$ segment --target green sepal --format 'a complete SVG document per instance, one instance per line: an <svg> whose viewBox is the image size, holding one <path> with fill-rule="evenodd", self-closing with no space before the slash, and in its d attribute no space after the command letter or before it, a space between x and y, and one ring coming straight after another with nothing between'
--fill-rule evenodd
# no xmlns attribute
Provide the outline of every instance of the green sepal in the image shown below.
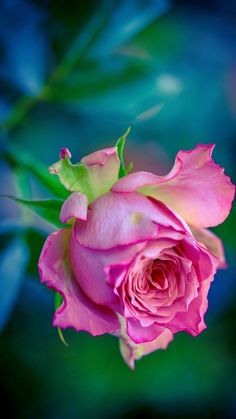
<svg viewBox="0 0 236 419"><path fill-rule="evenodd" d="M71 161L71 152L66 148L61 149L60 160L49 167L49 172L52 174L57 176L63 186L70 192L79 192L87 196L89 203L93 201L98 197L108 192L120 177L122 177L126 175L132 167L130 164L128 168L125 167L123 155L123 151L126 139L130 131L129 127L124 135L119 138L112 153L107 155L104 163L100 164L101 154L99 153L104 153L104 150L99 150L84 158L79 163L73 164ZM88 160L92 157L92 163Z"/></svg>
<svg viewBox="0 0 236 419"><path fill-rule="evenodd" d="M61 183L68 191L73 192L78 191L87 195L89 200L93 199L92 198L92 193L91 188L89 182L89 173L87 168L84 164L80 163L75 164L71 163L70 158L65 158L55 163L49 167L49 173L57 175Z"/></svg>
<svg viewBox="0 0 236 419"><path fill-rule="evenodd" d="M129 127L122 137L120 137L116 143L117 150L120 161L119 178L121 178L127 175L128 173L132 168L132 164L131 163L127 169L125 166L123 154L124 147L125 145L126 139L131 129L130 127Z"/></svg>
<svg viewBox="0 0 236 419"><path fill-rule="evenodd" d="M71 154L68 149L62 149L60 156L60 160L49 167L49 172L52 174L57 175L64 187L71 192L79 192L87 196L89 203L93 201L98 197L108 192L116 181L118 180L118 175L120 167L120 160L118 156L118 150L114 146L114 151L110 154L108 153L103 164L100 163L101 155L105 151L99 150L83 158L80 163L73 164L71 161ZM92 163L88 162L92 155Z"/></svg>

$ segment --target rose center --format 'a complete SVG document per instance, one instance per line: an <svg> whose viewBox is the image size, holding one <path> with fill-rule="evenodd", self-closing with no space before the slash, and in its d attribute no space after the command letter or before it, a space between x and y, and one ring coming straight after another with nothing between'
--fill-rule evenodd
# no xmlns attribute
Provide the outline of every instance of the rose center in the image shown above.
<svg viewBox="0 0 236 419"><path fill-rule="evenodd" d="M165 274L165 272L163 272L163 270L156 268L152 271L151 278L151 284L155 286L158 289L163 290L167 288L168 286L168 280Z"/></svg>

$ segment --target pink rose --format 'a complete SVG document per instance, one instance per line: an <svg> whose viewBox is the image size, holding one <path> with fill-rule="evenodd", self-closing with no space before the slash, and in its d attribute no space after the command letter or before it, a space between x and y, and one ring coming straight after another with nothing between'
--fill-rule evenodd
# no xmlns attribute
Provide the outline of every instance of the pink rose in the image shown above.
<svg viewBox="0 0 236 419"><path fill-rule="evenodd" d="M228 215L234 195L234 187L221 168L211 160L213 145L198 145L193 151L179 151L173 168L167 176L159 176L146 172L132 173L118 180L119 162L116 148L105 149L84 158L79 170L85 174L84 181L89 187L90 193L86 195L80 182L68 180L63 174L62 165L66 164L66 170L71 170L70 152L62 153L62 160L49 170L61 176L62 181L72 193L62 206L60 218L63 223L69 222L67 228L53 233L47 238L40 257L39 266L41 281L61 294L64 301L55 314L53 325L62 328L72 327L78 331L83 330L95 335L110 333L120 338L120 349L125 360L132 369L135 360L157 349L166 348L176 332L183 331L196 336L205 329L204 315L207 309L207 294L217 268L225 265L223 249L220 239L205 228L222 223Z"/></svg>

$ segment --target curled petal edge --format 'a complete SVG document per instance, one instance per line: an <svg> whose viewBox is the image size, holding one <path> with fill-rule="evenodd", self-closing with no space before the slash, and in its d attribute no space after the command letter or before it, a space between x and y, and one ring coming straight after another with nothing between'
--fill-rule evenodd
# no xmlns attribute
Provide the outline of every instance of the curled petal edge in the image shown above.
<svg viewBox="0 0 236 419"><path fill-rule="evenodd" d="M74 192L69 196L63 204L60 213L60 221L64 224L73 219L73 218L77 219L86 220L87 218L87 213L88 201L87 196L79 192Z"/></svg>
<svg viewBox="0 0 236 419"><path fill-rule="evenodd" d="M64 229L51 234L46 241L42 250L38 265L41 282L45 283L49 287L60 293L63 299L63 302L54 315L53 325L63 329L71 327L78 331L85 331L95 336L107 333L114 334L119 332L120 328L120 324L115 313L106 307L93 303L82 291L76 282L72 272L67 261L67 255L68 245L70 238L70 229Z"/></svg>
<svg viewBox="0 0 236 419"><path fill-rule="evenodd" d="M116 192L129 192L138 191L144 194L155 198L161 201L181 215L186 222L196 227L210 227L215 226L223 222L227 217L230 211L235 192L235 187L231 182L229 177L224 174L224 169L215 163L211 157L214 148L214 144L199 144L193 150L185 151L181 151L177 154L173 168L166 176L159 176L146 172L138 172L130 174L116 182L112 189Z"/></svg>

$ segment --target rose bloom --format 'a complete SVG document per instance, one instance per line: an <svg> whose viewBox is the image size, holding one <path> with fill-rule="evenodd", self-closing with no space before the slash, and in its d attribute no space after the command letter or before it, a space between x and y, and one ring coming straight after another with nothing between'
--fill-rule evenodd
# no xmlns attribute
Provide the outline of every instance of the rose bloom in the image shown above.
<svg viewBox="0 0 236 419"><path fill-rule="evenodd" d="M53 325L63 329L70 327L88 332L93 335L111 334L120 338L121 353L128 365L133 369L135 360L155 350L166 348L176 332L183 331L195 336L202 332L206 327L204 319L208 304L207 295L217 269L226 265L221 240L206 228L221 224L228 215L234 195L234 187L223 171L211 158L214 145L198 145L193 151L179 151L172 169L166 176L159 176L146 172L132 173L118 180L118 175L120 164L116 147L98 151L82 159L89 181L89 194L85 194L79 184L66 185L61 175L61 180L72 192L61 208L60 218L62 223L67 223L66 228L51 234L45 242L39 261L39 269L41 281L61 294L63 301L54 316ZM65 148L61 153L61 161L69 161L71 155ZM57 164L50 170L60 176L61 166Z"/></svg>

